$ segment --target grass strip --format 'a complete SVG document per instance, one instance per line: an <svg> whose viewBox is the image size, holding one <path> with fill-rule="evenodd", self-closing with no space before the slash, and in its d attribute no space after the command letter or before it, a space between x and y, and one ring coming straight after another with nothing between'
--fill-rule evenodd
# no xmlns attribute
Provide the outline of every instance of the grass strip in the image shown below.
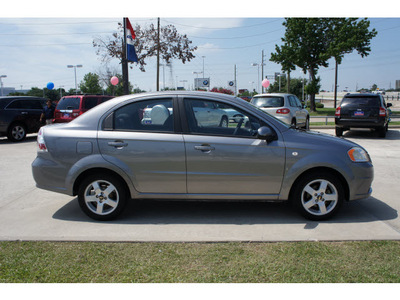
<svg viewBox="0 0 400 300"><path fill-rule="evenodd" d="M357 282L368 283L400 283L400 241L367 241L363 242L307 242L285 243L109 243L79 242L0 242L0 283L86 283L90 282L105 283L267 283L353 283Z"/></svg>

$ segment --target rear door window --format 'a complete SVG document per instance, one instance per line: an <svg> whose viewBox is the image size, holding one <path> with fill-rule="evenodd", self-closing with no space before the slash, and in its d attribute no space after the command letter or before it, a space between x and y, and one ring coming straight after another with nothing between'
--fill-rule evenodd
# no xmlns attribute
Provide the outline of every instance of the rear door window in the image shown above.
<svg viewBox="0 0 400 300"><path fill-rule="evenodd" d="M37 109L42 110L43 108L40 101L38 100L15 100L9 104L7 108L10 109Z"/></svg>

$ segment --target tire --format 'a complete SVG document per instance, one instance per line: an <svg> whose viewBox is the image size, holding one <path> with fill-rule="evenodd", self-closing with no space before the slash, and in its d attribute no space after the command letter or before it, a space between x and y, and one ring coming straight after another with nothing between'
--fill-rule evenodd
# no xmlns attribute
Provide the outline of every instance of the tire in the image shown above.
<svg viewBox="0 0 400 300"><path fill-rule="evenodd" d="M384 127L381 127L377 129L378 135L379 137L384 138L386 137L386 135L388 128L386 126L382 126Z"/></svg>
<svg viewBox="0 0 400 300"><path fill-rule="evenodd" d="M329 219L340 209L344 199L344 189L342 183L334 176L325 172L320 172L318 173L311 173L300 179L297 183L291 199L297 210L307 219L317 221Z"/></svg>
<svg viewBox="0 0 400 300"><path fill-rule="evenodd" d="M10 141L15 142L20 142L26 139L26 126L21 123L14 123L9 127L8 131L7 136Z"/></svg>
<svg viewBox="0 0 400 300"><path fill-rule="evenodd" d="M310 121L308 117L306 120L306 122L304 128L304 129L308 131L310 128Z"/></svg>
<svg viewBox="0 0 400 300"><path fill-rule="evenodd" d="M335 133L337 137L341 137L343 134L343 128L337 127L335 127Z"/></svg>
<svg viewBox="0 0 400 300"><path fill-rule="evenodd" d="M221 121L219 127L228 127L229 124L228 119L226 116L223 116L221 119Z"/></svg>
<svg viewBox="0 0 400 300"><path fill-rule="evenodd" d="M81 208L86 215L95 220L106 221L115 219L123 210L126 204L127 195L127 191L124 184L116 178L107 174L96 174L88 177L83 180L79 187L78 196L78 201Z"/></svg>

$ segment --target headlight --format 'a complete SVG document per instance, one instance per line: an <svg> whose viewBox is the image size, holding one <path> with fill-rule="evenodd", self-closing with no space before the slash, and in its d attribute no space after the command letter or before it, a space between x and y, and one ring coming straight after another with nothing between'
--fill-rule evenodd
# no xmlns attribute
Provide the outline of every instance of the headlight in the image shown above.
<svg viewBox="0 0 400 300"><path fill-rule="evenodd" d="M350 159L354 162L369 162L370 160L370 158L367 152L363 149L359 147L352 147L347 153Z"/></svg>

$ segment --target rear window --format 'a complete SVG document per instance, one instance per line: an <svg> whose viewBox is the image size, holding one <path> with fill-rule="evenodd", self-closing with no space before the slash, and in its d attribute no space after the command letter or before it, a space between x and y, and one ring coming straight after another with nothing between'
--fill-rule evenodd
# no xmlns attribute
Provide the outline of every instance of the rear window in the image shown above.
<svg viewBox="0 0 400 300"><path fill-rule="evenodd" d="M250 102L256 106L263 108L276 107L280 107L284 106L284 98L282 97L255 97L257 98L252 98L254 99Z"/></svg>
<svg viewBox="0 0 400 300"><path fill-rule="evenodd" d="M69 97L67 98L61 98L57 106L57 109L60 110L72 110L79 109L80 107L80 97Z"/></svg>
<svg viewBox="0 0 400 300"><path fill-rule="evenodd" d="M342 103L341 101L341 106L354 106L363 107L361 106L368 107L380 107L380 101L379 97L376 97L371 96L367 97L347 97L343 98Z"/></svg>

